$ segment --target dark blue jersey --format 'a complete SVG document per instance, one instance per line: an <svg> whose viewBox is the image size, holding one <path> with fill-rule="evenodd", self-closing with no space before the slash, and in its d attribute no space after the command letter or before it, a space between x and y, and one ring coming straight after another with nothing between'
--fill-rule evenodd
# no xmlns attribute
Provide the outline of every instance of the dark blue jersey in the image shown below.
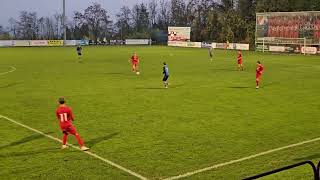
<svg viewBox="0 0 320 180"><path fill-rule="evenodd" d="M78 53L81 53L82 49L81 47L77 47L77 49L76 49Z"/></svg>

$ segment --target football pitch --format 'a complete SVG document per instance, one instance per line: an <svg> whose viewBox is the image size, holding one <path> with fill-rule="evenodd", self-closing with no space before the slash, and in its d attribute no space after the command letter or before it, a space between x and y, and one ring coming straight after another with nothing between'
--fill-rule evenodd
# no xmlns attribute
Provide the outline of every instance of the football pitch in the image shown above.
<svg viewBox="0 0 320 180"><path fill-rule="evenodd" d="M75 48L0 48L0 179L172 179L240 179L277 168L306 160L317 162L320 158L319 120L320 112L320 60L318 56L312 56L243 52L245 71L237 72L236 51L215 50L214 59L211 63L206 49L173 48L162 46L123 46L121 47L84 47L83 63L78 63ZM65 97L68 105L72 107L75 117L74 124L87 146L91 148L90 153L85 153L73 148L61 150L60 143L47 137L61 138L62 136L55 114L58 97ZM307 166L270 176L266 179L312 179L312 172ZM141 75L132 74L128 60L134 51L140 56ZM261 61L265 69L259 90L255 90L255 69L257 60ZM164 89L162 83L162 64L165 60L168 64L170 75L168 89ZM12 122L13 120L43 133L47 136ZM70 135L68 142L77 145L75 138Z"/></svg>

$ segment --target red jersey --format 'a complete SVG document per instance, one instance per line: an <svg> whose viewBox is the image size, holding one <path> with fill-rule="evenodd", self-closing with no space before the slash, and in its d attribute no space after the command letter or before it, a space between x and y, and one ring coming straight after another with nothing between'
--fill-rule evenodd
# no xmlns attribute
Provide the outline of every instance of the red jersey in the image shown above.
<svg viewBox="0 0 320 180"><path fill-rule="evenodd" d="M139 57L137 55L133 55L131 58L131 60L133 64L137 64L139 61Z"/></svg>
<svg viewBox="0 0 320 180"><path fill-rule="evenodd" d="M57 109L56 111L56 115L60 123L61 130L62 129L64 129L68 127L72 126L71 120L72 122L74 119L73 114L71 108L68 108L70 107L64 105L60 105Z"/></svg>
<svg viewBox="0 0 320 180"><path fill-rule="evenodd" d="M256 70L257 75L258 74L262 74L262 73L264 69L264 68L262 64L258 64Z"/></svg>
<svg viewBox="0 0 320 180"><path fill-rule="evenodd" d="M242 53L238 53L238 58L237 56L238 63L242 63Z"/></svg>

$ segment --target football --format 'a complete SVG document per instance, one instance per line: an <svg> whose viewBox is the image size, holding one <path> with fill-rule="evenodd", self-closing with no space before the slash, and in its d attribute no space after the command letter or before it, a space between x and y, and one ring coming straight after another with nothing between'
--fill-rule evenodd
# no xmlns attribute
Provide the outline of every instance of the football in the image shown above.
<svg viewBox="0 0 320 180"><path fill-rule="evenodd" d="M141 72L136 72L137 75L141 74L139 73Z"/></svg>

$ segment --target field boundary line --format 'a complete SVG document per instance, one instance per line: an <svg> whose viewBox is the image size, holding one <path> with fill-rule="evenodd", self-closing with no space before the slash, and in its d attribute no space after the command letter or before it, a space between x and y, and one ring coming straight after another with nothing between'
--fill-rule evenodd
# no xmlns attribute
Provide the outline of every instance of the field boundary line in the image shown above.
<svg viewBox="0 0 320 180"><path fill-rule="evenodd" d="M78 147L68 143L67 145L82 152L86 154L102 161L125 172L142 180L146 180L149 179L145 177L124 167L113 162L98 155L89 151L83 151L78 148ZM26 125L16 121L12 119L2 115L0 115L0 118L5 119L15 124L23 127L37 133L42 135L48 138L61 143L61 140L50 135L44 133L38 130Z"/></svg>
<svg viewBox="0 0 320 180"><path fill-rule="evenodd" d="M15 71L17 70L14 66L10 66L11 70L6 72L0 73L0 75L4 75Z"/></svg>
<svg viewBox="0 0 320 180"><path fill-rule="evenodd" d="M164 180L173 180L187 177L204 172L219 168L225 166L241 162L247 160L251 159L265 155L273 153L279 151L307 144L318 141L320 141L320 137L319 137L317 138L316 138L308 140L293 144L277 148L266 151L256 154L245 157L239 159L233 160L226 162L218 164L200 169L175 176L174 176L162 179Z"/></svg>

